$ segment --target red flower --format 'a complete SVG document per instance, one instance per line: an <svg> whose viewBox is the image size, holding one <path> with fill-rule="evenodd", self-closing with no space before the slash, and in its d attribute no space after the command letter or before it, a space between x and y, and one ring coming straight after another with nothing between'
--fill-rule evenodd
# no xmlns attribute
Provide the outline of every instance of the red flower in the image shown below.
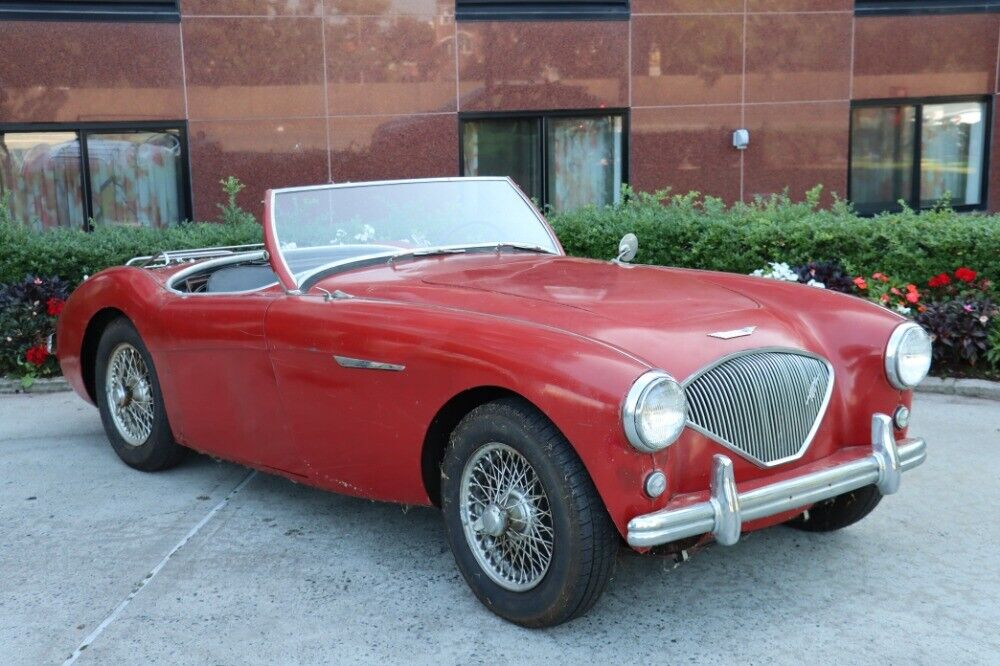
<svg viewBox="0 0 1000 666"><path fill-rule="evenodd" d="M947 273L941 273L931 278L928 282L928 287L935 288L945 286L951 283L951 280Z"/></svg>
<svg viewBox="0 0 1000 666"><path fill-rule="evenodd" d="M888 303L890 299L888 294L882 294L880 298L880 299L883 304L887 304Z"/></svg>
<svg viewBox="0 0 1000 666"><path fill-rule="evenodd" d="M30 348L26 352L25 357L27 361L39 367L43 365L47 359L49 355L45 345L40 344Z"/></svg>
<svg viewBox="0 0 1000 666"><path fill-rule="evenodd" d="M897 288L896 287L892 287L890 291L894 295L898 296L902 296L902 292Z"/></svg>
<svg viewBox="0 0 1000 666"><path fill-rule="evenodd" d="M872 275L873 278L885 283L889 281L889 278L884 274L880 272L877 272Z"/></svg>
<svg viewBox="0 0 1000 666"><path fill-rule="evenodd" d="M907 292L905 298L908 302L912 304L916 304L919 300L920 294L918 290L914 284L907 284Z"/></svg>
<svg viewBox="0 0 1000 666"><path fill-rule="evenodd" d="M966 267L959 267L954 273L955 277L963 282L970 283L975 280L977 276L977 272Z"/></svg>
<svg viewBox="0 0 1000 666"><path fill-rule="evenodd" d="M58 317L63 310L65 305L65 301L54 297L47 300L47 311L49 316Z"/></svg>
<svg viewBox="0 0 1000 666"><path fill-rule="evenodd" d="M867 289L867 284L864 278L859 276L859 277L854 278L853 283L859 290L863 290Z"/></svg>

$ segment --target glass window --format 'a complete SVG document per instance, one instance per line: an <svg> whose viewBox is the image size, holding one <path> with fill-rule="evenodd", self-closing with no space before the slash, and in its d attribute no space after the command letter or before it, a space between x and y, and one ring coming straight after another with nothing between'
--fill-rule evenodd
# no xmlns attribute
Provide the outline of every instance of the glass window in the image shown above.
<svg viewBox="0 0 1000 666"><path fill-rule="evenodd" d="M853 111L851 143L851 179L850 186L852 199L860 209L882 210L895 207L900 199L910 200L913 184L914 127L915 109L911 107L858 108Z"/></svg>
<svg viewBox="0 0 1000 666"><path fill-rule="evenodd" d="M9 195L12 215L23 224L39 229L62 226L89 228L88 223L156 227L177 223L187 216L186 180L183 133L181 129L105 129L98 127L72 130L34 131L0 131L0 192ZM82 168L85 159L87 163L86 173Z"/></svg>
<svg viewBox="0 0 1000 666"><path fill-rule="evenodd" d="M869 213L898 209L900 199L915 208L929 208L946 198L956 208L974 208L982 205L986 152L985 148L987 105L981 100L937 103L915 103L886 106L866 104L856 106L852 111L850 183L850 197L859 211Z"/></svg>
<svg viewBox="0 0 1000 666"><path fill-rule="evenodd" d="M523 119L494 119L470 121L466 122L463 129L464 153L464 176L510 176L528 196L538 201L542 200L542 189L540 159L540 136L538 118Z"/></svg>
<svg viewBox="0 0 1000 666"><path fill-rule="evenodd" d="M22 223L37 229L65 226L80 228L84 223L84 204L81 173L80 146L77 132L8 132L0 134L0 192L9 194L9 205L14 218Z"/></svg>
<svg viewBox="0 0 1000 666"><path fill-rule="evenodd" d="M534 201L558 211L567 210L591 204L600 205L615 203L619 200L621 187L625 180L623 117L620 113L603 114L522 116L511 118L470 119L463 122L463 176L487 175L510 176Z"/></svg>
<svg viewBox="0 0 1000 666"><path fill-rule="evenodd" d="M590 204L602 205L619 202L622 179L622 120L620 116L604 116L602 117L552 118L546 123L547 179L549 190L548 202L555 210L567 210Z"/></svg>
<svg viewBox="0 0 1000 666"><path fill-rule="evenodd" d="M921 174L920 193L922 206L930 206L945 196L949 196L953 205L976 205L982 203L982 192L985 124L984 119L985 105L981 102L961 102L944 104L928 104L923 106L921 144Z"/></svg>
<svg viewBox="0 0 1000 666"><path fill-rule="evenodd" d="M93 220L97 224L112 224L155 227L166 226L182 219L181 145L178 131L156 132L88 133L87 140Z"/></svg>

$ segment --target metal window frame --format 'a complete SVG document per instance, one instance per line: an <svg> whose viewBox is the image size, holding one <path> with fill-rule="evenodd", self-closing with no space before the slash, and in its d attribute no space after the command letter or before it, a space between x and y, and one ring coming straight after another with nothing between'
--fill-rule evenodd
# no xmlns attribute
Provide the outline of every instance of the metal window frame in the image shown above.
<svg viewBox="0 0 1000 666"><path fill-rule="evenodd" d="M629 20L631 15L630 0L455 0L455 17L457 21L515 21L534 20L538 21L557 20L593 20L608 21Z"/></svg>
<svg viewBox="0 0 1000 666"><path fill-rule="evenodd" d="M30 1L0 0L0 20L61 21L143 22L162 22L175 23L180 22L180 7L179 0L42 0Z"/></svg>
<svg viewBox="0 0 1000 666"><path fill-rule="evenodd" d="M923 125L922 118L923 107L927 105L967 102L976 102L984 104L984 143L979 203L955 205L953 209L960 212L982 211L988 209L990 159L992 142L993 106L993 96L988 95L970 95L882 98L852 101L849 115L847 197L853 204L853 194L851 190L853 163L854 111L860 108L892 108L909 106L914 108L913 158L910 190L905 198L907 205L916 210L926 210L931 207L921 205L921 174ZM861 215L872 216L882 212L898 212L901 208L895 204L890 207L878 210L870 209L859 211Z"/></svg>
<svg viewBox="0 0 1000 666"><path fill-rule="evenodd" d="M856 0L854 13L858 16L909 15L942 14L971 13L987 13L1000 12L1000 0Z"/></svg>
<svg viewBox="0 0 1000 666"><path fill-rule="evenodd" d="M188 138L188 124L186 120L175 120L171 121L128 121L106 122L54 123L0 123L0 134L32 132L72 132L76 134L80 147L80 163L83 211L84 217L83 230L92 232L93 206L90 178L89 157L87 138L91 134L142 132L152 132L168 130L177 131L181 147L179 198L181 207L179 223L190 220L193 208L192 185L190 175L190 154ZM0 181L0 194L4 184Z"/></svg>
<svg viewBox="0 0 1000 666"><path fill-rule="evenodd" d="M579 117L588 118L607 116L617 116L621 118L622 124L621 133L622 137L621 156L622 163L621 178L621 185L627 185L629 181L629 140L630 136L629 107L614 107L610 108L586 109L533 110L502 112L463 112L458 114L458 134L459 174L465 176L465 164L464 145L465 125L466 121L536 119L539 135L539 166L541 177L541 199L538 203L541 210L547 214L551 203L548 167L547 122L551 119Z"/></svg>

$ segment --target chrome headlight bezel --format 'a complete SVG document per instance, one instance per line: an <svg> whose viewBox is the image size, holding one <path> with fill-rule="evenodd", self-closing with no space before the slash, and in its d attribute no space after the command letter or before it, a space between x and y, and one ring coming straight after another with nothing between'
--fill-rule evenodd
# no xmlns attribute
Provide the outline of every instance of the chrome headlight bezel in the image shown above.
<svg viewBox="0 0 1000 666"><path fill-rule="evenodd" d="M651 370L640 376L633 384L627 394L623 403L622 416L623 427L629 443L637 450L644 453L654 453L664 450L676 441L686 426L687 420L687 402L684 393L683 386L667 373L661 370ZM639 422L643 406L655 388L669 384L675 385L680 392L683 399L683 418L679 427L668 437L660 441L651 442L643 435Z"/></svg>
<svg viewBox="0 0 1000 666"><path fill-rule="evenodd" d="M926 377L930 367L932 355L932 348L929 334L920 326L913 322L903 322L894 329L887 344L885 354L885 370L888 381L894 387L900 390L912 390ZM911 335L921 336L927 341L926 352L927 369L917 381L910 383L904 381L900 371L900 350L904 342Z"/></svg>

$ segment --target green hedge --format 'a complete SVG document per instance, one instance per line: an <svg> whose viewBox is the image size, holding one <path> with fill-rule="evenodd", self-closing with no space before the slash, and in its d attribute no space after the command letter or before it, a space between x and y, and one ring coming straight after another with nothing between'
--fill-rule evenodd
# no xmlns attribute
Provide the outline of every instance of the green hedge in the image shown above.
<svg viewBox="0 0 1000 666"><path fill-rule="evenodd" d="M813 260L838 259L856 274L886 273L895 279L924 285L930 276L965 265L994 280L1000 279L1000 216L955 213L946 207L919 213L910 211L867 218L856 216L847 204L837 201L828 209L820 209L818 187L802 202L793 202L783 195L727 207L722 201L694 193L671 196L625 191L622 204L612 207L589 207L550 217L566 251L573 255L607 259L613 257L622 234L633 232L639 236L638 262L748 273L773 261L801 264ZM228 223L188 223L165 229L101 227L89 233L69 228L35 232L5 220L0 205L0 283L16 282L28 274L62 277L73 284L105 267L126 262L129 258L162 250L261 242L261 228L247 216Z"/></svg>
<svg viewBox="0 0 1000 666"><path fill-rule="evenodd" d="M856 275L868 275L879 270L897 280L925 285L929 277L965 265L993 280L1000 280L1000 215L958 214L943 205L932 211L885 214L872 218L858 217L845 202L837 201L827 210L818 206L820 192L818 187L809 193L806 201L797 204L783 194L728 207L720 200L695 194L675 195L624 192L624 203L613 207L589 207L551 217L551 221L568 254L605 259L613 258L621 235L632 231L640 238L637 262L748 273L770 262L786 262L793 265L815 260L839 260Z"/></svg>
<svg viewBox="0 0 1000 666"><path fill-rule="evenodd" d="M28 274L63 278L75 286L87 275L91 275L108 266L119 265L136 256L147 255L158 251L262 242L261 226L255 222L247 220L230 223L187 223L164 229L129 227L99 227L90 233L77 229L60 228L37 232L22 226L0 220L0 284L21 281Z"/></svg>

